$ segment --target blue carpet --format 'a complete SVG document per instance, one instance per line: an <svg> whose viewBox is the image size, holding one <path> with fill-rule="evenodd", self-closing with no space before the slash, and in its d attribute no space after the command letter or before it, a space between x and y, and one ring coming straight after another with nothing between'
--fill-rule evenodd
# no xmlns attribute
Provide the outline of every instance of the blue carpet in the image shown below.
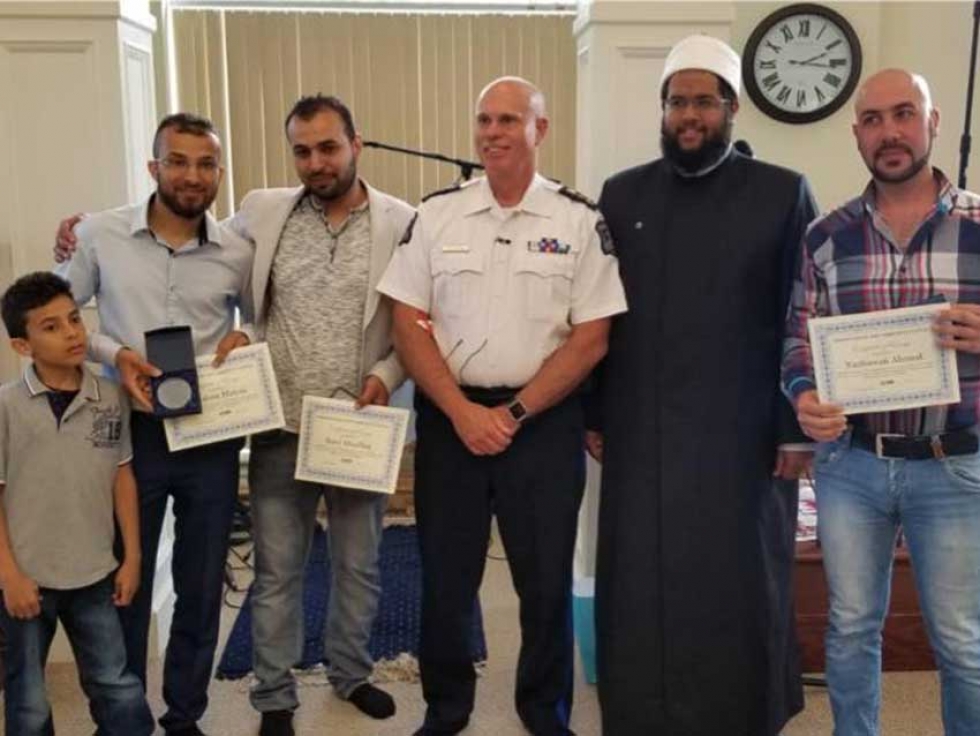
<svg viewBox="0 0 980 736"><path fill-rule="evenodd" d="M392 526L383 531L380 562L382 590L378 615L373 626L369 649L375 660L393 659L403 652L417 656L420 625L421 567L415 526ZM329 593L330 560L324 531L317 527L304 575L304 642L302 659L296 667L309 668L323 662L323 636ZM234 624L216 673L217 679L238 679L250 673L252 668L251 595L250 591ZM480 609L478 601L471 643L474 662L486 660L487 654Z"/></svg>

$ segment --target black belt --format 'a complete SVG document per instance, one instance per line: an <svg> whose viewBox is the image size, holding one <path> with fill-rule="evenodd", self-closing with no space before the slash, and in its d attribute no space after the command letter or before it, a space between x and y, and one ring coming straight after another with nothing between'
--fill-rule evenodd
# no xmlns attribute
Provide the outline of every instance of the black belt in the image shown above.
<svg viewBox="0 0 980 736"><path fill-rule="evenodd" d="M949 456L976 454L980 442L973 430L956 430L939 434L913 436L909 435L873 434L856 427L852 434L852 445L871 452L882 458L899 458L912 460L939 459Z"/></svg>
<svg viewBox="0 0 980 736"><path fill-rule="evenodd" d="M511 401L522 388L500 387L492 387L490 388L482 387L460 386L461 390L469 400L482 405L491 407Z"/></svg>

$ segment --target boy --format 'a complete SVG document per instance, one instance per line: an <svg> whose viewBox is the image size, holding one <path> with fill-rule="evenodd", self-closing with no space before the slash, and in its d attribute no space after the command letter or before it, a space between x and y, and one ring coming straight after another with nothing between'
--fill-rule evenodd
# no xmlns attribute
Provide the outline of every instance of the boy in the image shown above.
<svg viewBox="0 0 980 736"><path fill-rule="evenodd" d="M130 465L129 406L118 387L90 373L84 366L87 335L67 282L50 273L31 273L17 280L0 299L0 309L14 351L33 360L22 379L0 387L0 623L7 634L5 733L21 736L51 736L55 732L44 686L44 663L59 620L65 628L100 736L149 736L155 728L141 682L128 670L120 622L114 607L129 605L139 584L140 556L136 486ZM121 566L113 555L115 513L124 552Z"/></svg>

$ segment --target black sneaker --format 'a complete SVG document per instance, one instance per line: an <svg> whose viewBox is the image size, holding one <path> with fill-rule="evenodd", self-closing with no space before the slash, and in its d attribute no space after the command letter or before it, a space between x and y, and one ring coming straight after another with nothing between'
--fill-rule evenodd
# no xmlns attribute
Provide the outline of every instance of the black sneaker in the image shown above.
<svg viewBox="0 0 980 736"><path fill-rule="evenodd" d="M259 736L295 736L295 732L293 726L293 712L290 710L276 710L263 712L262 715Z"/></svg>
<svg viewBox="0 0 980 736"><path fill-rule="evenodd" d="M389 694L369 683L364 682L351 692L347 699L362 712L375 719L385 719L395 715L396 707L394 700Z"/></svg>

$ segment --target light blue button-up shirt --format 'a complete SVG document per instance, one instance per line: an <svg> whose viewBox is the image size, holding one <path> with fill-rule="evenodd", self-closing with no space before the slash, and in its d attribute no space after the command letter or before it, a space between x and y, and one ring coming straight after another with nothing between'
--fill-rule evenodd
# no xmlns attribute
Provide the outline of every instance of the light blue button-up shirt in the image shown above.
<svg viewBox="0 0 980 736"><path fill-rule="evenodd" d="M235 327L235 307L241 308L243 322L250 322L252 313L249 294L253 246L206 214L199 235L176 250L155 236L147 223L151 197L144 202L90 215L76 226L78 246L73 258L57 267L56 272L70 282L77 303L82 306L95 296L100 320L100 331L91 335L90 354L96 360L109 366L114 366L116 354L124 345L146 355L144 333L149 330L173 325L189 325L192 329L195 350L198 356L213 353L222 337Z"/></svg>

